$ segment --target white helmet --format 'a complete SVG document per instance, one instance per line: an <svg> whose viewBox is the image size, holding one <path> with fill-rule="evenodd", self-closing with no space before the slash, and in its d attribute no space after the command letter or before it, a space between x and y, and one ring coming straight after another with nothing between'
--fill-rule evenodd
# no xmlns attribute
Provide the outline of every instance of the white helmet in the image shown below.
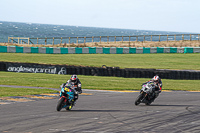
<svg viewBox="0 0 200 133"><path fill-rule="evenodd" d="M154 76L153 79L153 81L158 81L159 80L159 76Z"/></svg>

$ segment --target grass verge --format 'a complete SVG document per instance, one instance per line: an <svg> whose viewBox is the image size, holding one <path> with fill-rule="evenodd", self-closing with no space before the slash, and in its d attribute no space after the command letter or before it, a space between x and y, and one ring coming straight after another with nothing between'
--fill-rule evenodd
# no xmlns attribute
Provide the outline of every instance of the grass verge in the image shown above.
<svg viewBox="0 0 200 133"><path fill-rule="evenodd" d="M4 87L0 87L0 97L11 96L20 96L29 95L33 95L45 93L57 93L58 91L46 89L38 89L22 88L18 88Z"/></svg>
<svg viewBox="0 0 200 133"><path fill-rule="evenodd" d="M91 66L100 67L104 65L111 67L130 68L144 68L163 69L176 69L174 70L180 69L185 70L183 69L190 70L200 70L200 55L199 53L189 54L139 54L35 54L15 53L0 53L0 61L17 62L31 63L52 64L77 65L75 66Z"/></svg>
<svg viewBox="0 0 200 133"><path fill-rule="evenodd" d="M59 88L61 84L65 82L69 79L71 75L64 75L37 73L24 73L4 72L0 72L0 84L3 85L10 85L27 86L40 87L55 88ZM82 88L85 89L107 90L137 90L141 89L141 84L149 80L149 78L131 78L113 77L93 76L88 76L78 75L78 76L82 83ZM177 80L163 79L163 90L176 90L195 91L200 91L199 80ZM46 93L47 92L40 92L42 93ZM40 90L40 89L34 89L36 90ZM41 89L41 91L43 91L43 89Z"/></svg>

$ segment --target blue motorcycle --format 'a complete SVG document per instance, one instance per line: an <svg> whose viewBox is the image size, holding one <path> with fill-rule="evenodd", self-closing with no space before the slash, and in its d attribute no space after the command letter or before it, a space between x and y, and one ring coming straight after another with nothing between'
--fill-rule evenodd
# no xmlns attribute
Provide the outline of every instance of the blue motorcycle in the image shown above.
<svg viewBox="0 0 200 133"><path fill-rule="evenodd" d="M63 87L61 88L60 97L60 98L57 105L57 111L59 111L63 108L65 108L67 110L71 110L74 104L74 100L75 88L74 84L73 84L70 82L68 83Z"/></svg>

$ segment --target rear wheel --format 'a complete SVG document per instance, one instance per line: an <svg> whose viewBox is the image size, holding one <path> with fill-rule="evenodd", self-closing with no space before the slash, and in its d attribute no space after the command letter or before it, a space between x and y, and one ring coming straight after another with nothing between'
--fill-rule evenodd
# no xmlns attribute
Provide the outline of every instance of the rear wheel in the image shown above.
<svg viewBox="0 0 200 133"><path fill-rule="evenodd" d="M70 106L65 109L69 111L72 109L72 106Z"/></svg>
<svg viewBox="0 0 200 133"><path fill-rule="evenodd" d="M63 103L65 99L65 98L62 97L58 102L57 107L57 111L60 111L62 108Z"/></svg>
<svg viewBox="0 0 200 133"><path fill-rule="evenodd" d="M70 106L67 107L66 110L71 110L74 105L74 99L73 101L70 105Z"/></svg>
<svg viewBox="0 0 200 133"><path fill-rule="evenodd" d="M152 98L145 103L145 105L150 105L153 101L154 103L155 98L154 95Z"/></svg>
<svg viewBox="0 0 200 133"><path fill-rule="evenodd" d="M152 103L150 102L149 101L144 104L146 105L150 105Z"/></svg>
<svg viewBox="0 0 200 133"><path fill-rule="evenodd" d="M141 94L136 98L135 103L135 105L139 105L140 104L143 97L143 95Z"/></svg>

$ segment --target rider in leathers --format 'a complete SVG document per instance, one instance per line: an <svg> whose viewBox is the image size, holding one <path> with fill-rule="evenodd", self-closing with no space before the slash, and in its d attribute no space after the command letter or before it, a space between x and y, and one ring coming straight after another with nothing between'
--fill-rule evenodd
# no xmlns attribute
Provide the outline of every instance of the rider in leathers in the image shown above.
<svg viewBox="0 0 200 133"><path fill-rule="evenodd" d="M78 98L78 94L81 94L82 93L81 84L80 80L78 79L77 75L72 75L70 79L65 83L64 82L61 86L62 89L67 83L71 82L74 83L75 87L75 91L76 91L74 95L74 104Z"/></svg>
<svg viewBox="0 0 200 133"><path fill-rule="evenodd" d="M153 82L155 84L155 88L154 93L155 91L155 95L154 99L158 97L159 93L161 93L162 87L162 83L161 78L157 75L155 75L152 79L142 84L144 84L148 82Z"/></svg>

